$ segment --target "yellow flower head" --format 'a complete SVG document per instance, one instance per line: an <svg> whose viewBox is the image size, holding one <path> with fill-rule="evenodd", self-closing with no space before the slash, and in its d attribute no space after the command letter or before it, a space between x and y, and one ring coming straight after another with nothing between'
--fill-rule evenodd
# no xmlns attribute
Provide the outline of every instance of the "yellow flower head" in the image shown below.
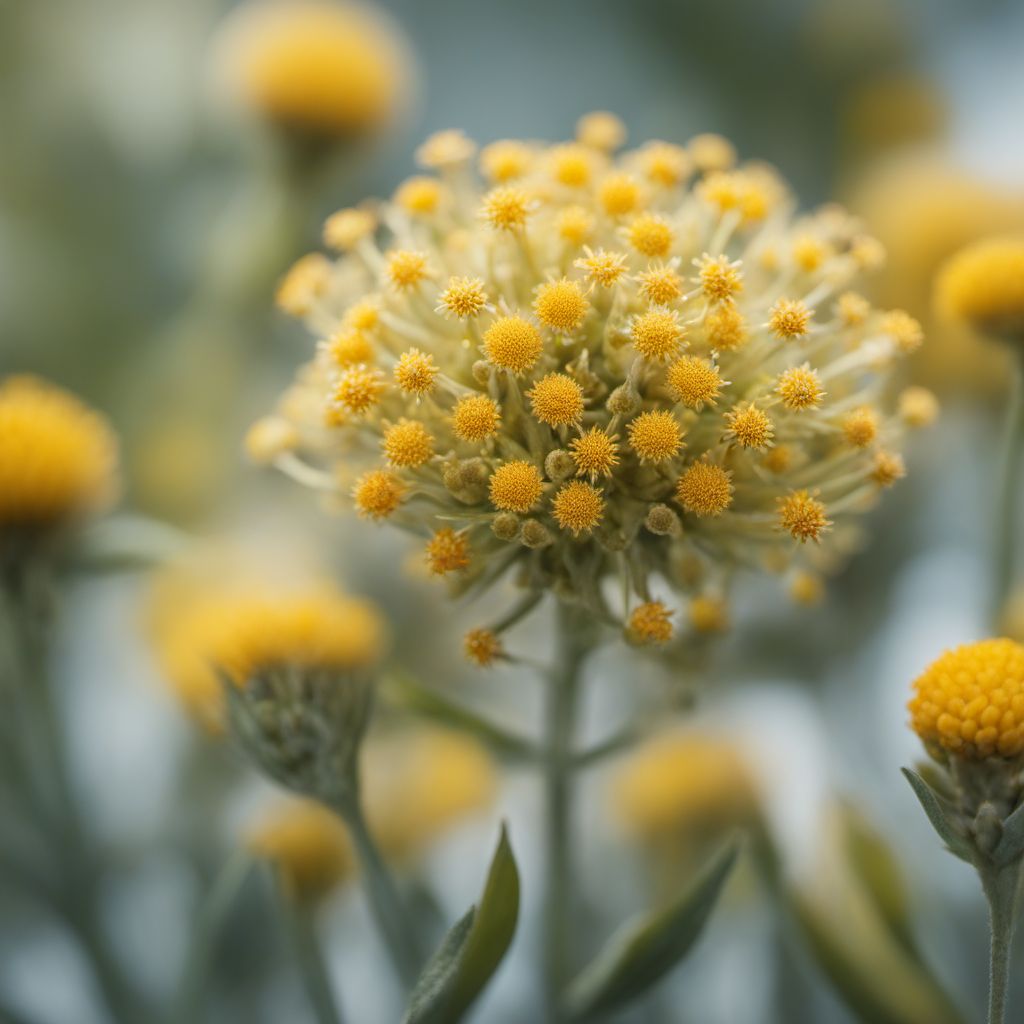
<svg viewBox="0 0 1024 1024"><path fill-rule="evenodd" d="M733 488L730 472L707 460L701 460L691 465L677 482L676 498L685 510L702 517L719 515L732 504Z"/></svg>
<svg viewBox="0 0 1024 1024"><path fill-rule="evenodd" d="M321 254L313 253L301 257L286 273L277 286L275 300L278 307L289 315L301 318L308 315L329 284L332 264Z"/></svg>
<svg viewBox="0 0 1024 1024"><path fill-rule="evenodd" d="M724 383L716 367L708 360L700 357L687 355L682 357L668 368L666 375L666 383L674 399L695 410L700 410L706 405L714 405L719 396Z"/></svg>
<svg viewBox="0 0 1024 1024"><path fill-rule="evenodd" d="M534 156L532 148L516 140L500 140L489 145L482 150L480 157L481 168L485 176L494 182L507 182L524 175L531 165Z"/></svg>
<svg viewBox="0 0 1024 1024"><path fill-rule="evenodd" d="M668 266L658 266L638 274L636 279L639 285L640 294L653 305L667 305L679 299L683 293L683 280L670 265Z"/></svg>
<svg viewBox="0 0 1024 1024"><path fill-rule="evenodd" d="M604 511L605 503L601 492L593 486L580 480L572 480L559 489L553 498L552 511L554 517L560 527L577 535L591 530L601 521Z"/></svg>
<svg viewBox="0 0 1024 1024"><path fill-rule="evenodd" d="M691 602L688 610L690 622L696 632L706 634L723 632L729 628L729 611L728 606L722 598L715 596L701 595L694 598Z"/></svg>
<svg viewBox="0 0 1024 1024"><path fill-rule="evenodd" d="M118 441L105 419L69 393L42 380L27 376L15 376L0 380L0 531L12 527L48 527L101 510L112 502L117 492Z"/></svg>
<svg viewBox="0 0 1024 1024"><path fill-rule="evenodd" d="M980 332L1016 340L1024 339L1024 237L986 239L968 246L952 257L941 270L936 282L936 297L939 308L949 316L966 322Z"/></svg>
<svg viewBox="0 0 1024 1024"><path fill-rule="evenodd" d="M395 204L413 216L427 216L436 212L441 204L443 193L442 185L437 179L423 176L416 176L408 179L399 186L394 197Z"/></svg>
<svg viewBox="0 0 1024 1024"><path fill-rule="evenodd" d="M682 345L686 333L677 311L665 308L654 308L637 316L633 321L631 328L631 335L633 343L638 352L647 359L663 361L674 358Z"/></svg>
<svg viewBox="0 0 1024 1024"><path fill-rule="evenodd" d="M934 423L939 414L939 403L934 393L923 387L908 387L899 395L899 415L903 422L914 428L921 428L929 426Z"/></svg>
<svg viewBox="0 0 1024 1024"><path fill-rule="evenodd" d="M373 346L365 334L359 329L345 327L332 337L327 344L326 350L333 363L339 367L345 367L372 362L374 355Z"/></svg>
<svg viewBox="0 0 1024 1024"><path fill-rule="evenodd" d="M380 373L361 365L346 369L337 379L332 396L333 403L345 411L355 414L363 414L377 404L384 390L384 382Z"/></svg>
<svg viewBox="0 0 1024 1024"><path fill-rule="evenodd" d="M650 142L637 153L637 162L646 177L651 183L664 188L673 188L681 184L690 175L692 168L691 158L686 150L681 147L663 142Z"/></svg>
<svg viewBox="0 0 1024 1024"><path fill-rule="evenodd" d="M395 250L388 253L386 257L387 274L393 287L400 291L413 289L428 277L427 258L425 253L407 250Z"/></svg>
<svg viewBox="0 0 1024 1024"><path fill-rule="evenodd" d="M743 448L762 449L770 446L774 433L774 425L767 414L752 403L746 403L737 406L726 414L727 435Z"/></svg>
<svg viewBox="0 0 1024 1024"><path fill-rule="evenodd" d="M523 461L512 461L499 466L491 477L489 486L490 500L497 509L517 512L527 512L539 501L542 491L542 481L540 473L533 464Z"/></svg>
<svg viewBox="0 0 1024 1024"><path fill-rule="evenodd" d="M587 279L605 288L613 287L627 271L627 259L624 254L617 252L610 252L602 249L595 252L585 247L586 256L576 260L574 265L585 271Z"/></svg>
<svg viewBox="0 0 1024 1024"><path fill-rule="evenodd" d="M464 638L464 650L467 658L478 667L488 668L504 653L500 639L491 629L478 628L468 631Z"/></svg>
<svg viewBox="0 0 1024 1024"><path fill-rule="evenodd" d="M734 302L723 302L708 313L705 322L705 330L708 346L714 350L735 350L744 345L748 338L746 321Z"/></svg>
<svg viewBox="0 0 1024 1024"><path fill-rule="evenodd" d="M924 334L921 325L918 321L903 310L896 309L890 311L883 316L880 325L880 330L891 337L899 350L908 354L917 350L923 342Z"/></svg>
<svg viewBox="0 0 1024 1024"><path fill-rule="evenodd" d="M771 311L771 318L769 324L769 328L776 337L787 340L801 338L809 332L813 312L801 300L780 299Z"/></svg>
<svg viewBox="0 0 1024 1024"><path fill-rule="evenodd" d="M409 394L420 396L427 394L433 389L438 372L438 368L432 356L412 347L400 356L394 368L394 378L400 389Z"/></svg>
<svg viewBox="0 0 1024 1024"><path fill-rule="evenodd" d="M678 422L670 412L664 411L643 412L629 423L627 429L629 443L641 461L658 462L673 458L683 448L682 430Z"/></svg>
<svg viewBox="0 0 1024 1024"><path fill-rule="evenodd" d="M908 706L913 729L930 749L939 749L969 761L997 757L1016 758L1024 748L1024 647L1010 639L989 639L949 650L931 664L914 683L914 694Z"/></svg>
<svg viewBox="0 0 1024 1024"><path fill-rule="evenodd" d="M699 260L693 261L698 270L698 278L703 294L708 298L715 301L722 301L730 299L742 290L743 281L739 263L730 261L726 256L712 257L705 253Z"/></svg>
<svg viewBox="0 0 1024 1024"><path fill-rule="evenodd" d="M489 361L498 368L507 370L513 373L520 374L532 368L539 358L543 349L543 343L539 332L535 326L528 321L518 316L504 316L495 320L484 333L484 351Z"/></svg>
<svg viewBox="0 0 1024 1024"><path fill-rule="evenodd" d="M550 159L553 178L560 184L572 188L584 187L591 181L597 162L592 151L583 145L571 143L554 147L550 154Z"/></svg>
<svg viewBox="0 0 1024 1024"><path fill-rule="evenodd" d="M614 217L624 216L635 211L640 200L640 191L638 183L631 175L624 173L616 173L606 178L598 188L598 200L601 208L608 215Z"/></svg>
<svg viewBox="0 0 1024 1024"><path fill-rule="evenodd" d="M579 205L570 205L563 208L556 217L555 224L557 235L563 240L573 245L580 246L589 238L594 228L595 219L593 214L584 207Z"/></svg>
<svg viewBox="0 0 1024 1024"><path fill-rule="evenodd" d="M399 507L405 495L405 487L397 475L387 470L371 470L361 476L357 481L353 490L354 503L360 515L367 518L378 519L387 518Z"/></svg>
<svg viewBox="0 0 1024 1024"><path fill-rule="evenodd" d="M639 605L631 612L627 625L627 634L632 641L639 644L663 645L672 638L673 630L671 619L673 612L660 601L649 601Z"/></svg>
<svg viewBox="0 0 1024 1024"><path fill-rule="evenodd" d="M489 192L483 199L481 214L488 223L494 228L507 231L521 229L525 224L532 207L530 196L525 190L514 186L499 186Z"/></svg>
<svg viewBox="0 0 1024 1024"><path fill-rule="evenodd" d="M863 406L852 411L843 418L841 428L847 443L856 448L866 448L874 441L878 433L878 415L871 406Z"/></svg>
<svg viewBox="0 0 1024 1024"><path fill-rule="evenodd" d="M363 208L346 208L338 211L330 216L325 222L323 230L323 241L328 248L343 251L354 249L359 243L373 235L377 228L377 219L371 211Z"/></svg>
<svg viewBox="0 0 1024 1024"><path fill-rule="evenodd" d="M878 451L875 455L875 459L871 474L871 479L881 487L890 487L906 475L906 468L902 456L897 453Z"/></svg>
<svg viewBox="0 0 1024 1024"><path fill-rule="evenodd" d="M577 422L581 417L584 406L583 392L579 384L566 374L551 373L538 380L533 389L528 394L534 416L543 423L552 426L568 425Z"/></svg>
<svg viewBox="0 0 1024 1024"><path fill-rule="evenodd" d="M444 528L437 531L429 541L426 548L427 561L431 572L437 575L445 575L466 568L470 561L470 550L468 537L463 533L457 532L450 528Z"/></svg>
<svg viewBox="0 0 1024 1024"><path fill-rule="evenodd" d="M483 282L478 278L453 277L449 281L447 288L441 295L439 309L448 315L464 319L475 317L487 306L487 296Z"/></svg>
<svg viewBox="0 0 1024 1024"><path fill-rule="evenodd" d="M546 283L538 290L533 309L538 319L544 326L561 333L571 333L581 325L588 310L589 304L577 282L564 278Z"/></svg>
<svg viewBox="0 0 1024 1024"><path fill-rule="evenodd" d="M673 245L674 237L672 229L662 217L647 212L636 217L628 226L627 237L631 246L644 256L652 258L662 258L668 255Z"/></svg>
<svg viewBox="0 0 1024 1024"><path fill-rule="evenodd" d="M806 363L801 366L791 368L783 372L778 378L777 391L785 408L792 410L805 410L819 406L824 398L824 394L819 375Z"/></svg>
<svg viewBox="0 0 1024 1024"><path fill-rule="evenodd" d="M434 440L421 422L402 419L396 424L387 429L382 440L382 450L389 463L395 467L414 467L421 466L431 458L434 453Z"/></svg>
<svg viewBox="0 0 1024 1024"><path fill-rule="evenodd" d="M501 420L500 409L492 399L484 395L469 395L460 399L456 404L453 415L453 431L459 439L468 442L478 442L494 435L498 430Z"/></svg>
<svg viewBox="0 0 1024 1024"><path fill-rule="evenodd" d="M615 436L609 436L604 430L595 427L583 433L570 443L571 454L579 474L588 476L593 480L600 476L609 476L620 461L617 455L618 447Z"/></svg>
<svg viewBox="0 0 1024 1024"><path fill-rule="evenodd" d="M822 533L831 526L824 504L805 490L797 490L779 499L778 516L780 526L801 543L809 540L818 541Z"/></svg>
<svg viewBox="0 0 1024 1024"><path fill-rule="evenodd" d="M580 143L598 150L610 152L619 148L626 142L627 132L625 124L615 115L606 111L594 111L580 118L576 126L576 137Z"/></svg>

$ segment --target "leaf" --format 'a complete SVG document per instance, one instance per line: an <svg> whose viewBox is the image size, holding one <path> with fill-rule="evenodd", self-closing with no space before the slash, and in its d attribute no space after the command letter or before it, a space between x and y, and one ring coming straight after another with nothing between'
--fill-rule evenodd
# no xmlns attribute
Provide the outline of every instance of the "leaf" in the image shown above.
<svg viewBox="0 0 1024 1024"><path fill-rule="evenodd" d="M907 779L936 832L954 855L972 864L973 851L969 842L956 828L949 818L942 800L917 772L905 767L900 770Z"/></svg>
<svg viewBox="0 0 1024 1024"><path fill-rule="evenodd" d="M1003 821L1003 832L999 843L993 853L993 859L998 866L1005 866L1020 858L1024 850L1024 803L1022 803Z"/></svg>
<svg viewBox="0 0 1024 1024"><path fill-rule="evenodd" d="M471 908L448 933L439 948L424 969L414 988L403 1024L455 1024L478 997L497 969L509 948L516 929L519 907L519 874L504 825L479 904Z"/></svg>
<svg viewBox="0 0 1024 1024"><path fill-rule="evenodd" d="M737 858L738 843L732 842L714 857L698 878L667 907L628 922L611 937L603 949L569 986L565 1006L573 1020L588 1021L617 1008L644 993L682 960L698 939Z"/></svg>

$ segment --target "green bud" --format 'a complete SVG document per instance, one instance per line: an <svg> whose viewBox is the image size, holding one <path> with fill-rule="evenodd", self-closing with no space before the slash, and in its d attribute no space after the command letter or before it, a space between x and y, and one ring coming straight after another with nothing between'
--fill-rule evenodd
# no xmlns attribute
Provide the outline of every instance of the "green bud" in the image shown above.
<svg viewBox="0 0 1024 1024"><path fill-rule="evenodd" d="M547 477L554 483L560 483L574 474L576 468L575 463L570 454L565 449L555 449L547 455L544 465Z"/></svg>

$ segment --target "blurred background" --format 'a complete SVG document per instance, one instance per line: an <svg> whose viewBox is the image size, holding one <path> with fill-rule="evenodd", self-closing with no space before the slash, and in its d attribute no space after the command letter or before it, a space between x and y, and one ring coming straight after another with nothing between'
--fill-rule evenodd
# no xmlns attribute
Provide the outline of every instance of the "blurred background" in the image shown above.
<svg viewBox="0 0 1024 1024"><path fill-rule="evenodd" d="M921 318L928 338L908 374L940 395L943 416L908 452L909 475L873 515L862 551L814 608L781 605L775 580L753 581L738 594L730 626L695 684L696 710L680 720L741 750L758 805L807 912L843 922L841 939L857 947L852 970L911 994L926 962L959 1007L978 1006L986 946L984 909L971 871L941 852L897 769L920 754L902 709L913 677L946 645L983 635L988 516L1006 368L1004 352L936 321L931 312L930 279L946 255L975 237L1024 227L1024 61L1024 7L1009 0L964 0L687 3L664 0L490 3L456 0L382 2L359 24L355 55L383 40L383 86L367 71L365 101L342 126L299 132L240 96L238 5L218 0L0 0L0 371L44 374L108 413L123 439L125 512L140 530L166 523L162 540L202 561L205 544L246 563L334 572L347 589L375 598L391 623L394 665L410 665L525 730L538 720L537 693L507 668L485 676L460 664L457 639L471 620L432 599L427 584L404 571L409 549L399 537L317 509L304 493L245 464L242 438L308 353L308 338L273 305L276 283L297 257L317 247L324 216L369 196L387 196L413 169L413 150L432 131L455 126L482 144L499 138L570 138L580 114L606 108L624 119L633 143L720 131L747 157L774 163L809 207L837 198L862 215L890 252L872 298ZM73 587L62 617L59 672L76 782L111 859L103 901L111 935L140 992L156 1003L173 988L199 894L271 793L192 726L163 676L153 573L133 572ZM752 872L735 883L699 949L651 1005L621 1019L753 1024L773 1022L934 1021L911 997L858 1010L806 943L789 942ZM531 773L468 767L478 786L417 845L415 873L431 880L449 921L476 895L499 818L509 819L527 890L538 855L538 797ZM0 878L0 994L31 1021L89 1024L107 1019L80 953L14 882ZM262 891L254 881L220 950L210 1020L305 1020L307 1013ZM581 816L588 856L581 883L612 924L649 900L665 867L616 797L616 762L586 778ZM355 1022L395 1021L400 1014L358 896L342 886L325 914L335 980ZM857 960L873 936L850 939L863 915L835 902L857 830L867 821L885 866L889 921L901 919L914 934L880 965ZM598 737L624 702L623 682L653 695L659 685L612 648L599 656L587 728ZM511 960L486 995L478 1020L528 1020L530 918Z"/></svg>

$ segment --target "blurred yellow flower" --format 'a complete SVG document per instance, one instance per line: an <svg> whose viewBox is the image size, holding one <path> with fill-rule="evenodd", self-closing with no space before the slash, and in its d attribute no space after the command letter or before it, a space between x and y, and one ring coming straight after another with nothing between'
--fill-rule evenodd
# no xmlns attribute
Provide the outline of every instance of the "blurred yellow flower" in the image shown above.
<svg viewBox="0 0 1024 1024"><path fill-rule="evenodd" d="M936 281L936 301L941 311L952 318L964 321L981 333L1024 342L1024 234L1017 237L984 239L967 246L951 257L942 267Z"/></svg>

